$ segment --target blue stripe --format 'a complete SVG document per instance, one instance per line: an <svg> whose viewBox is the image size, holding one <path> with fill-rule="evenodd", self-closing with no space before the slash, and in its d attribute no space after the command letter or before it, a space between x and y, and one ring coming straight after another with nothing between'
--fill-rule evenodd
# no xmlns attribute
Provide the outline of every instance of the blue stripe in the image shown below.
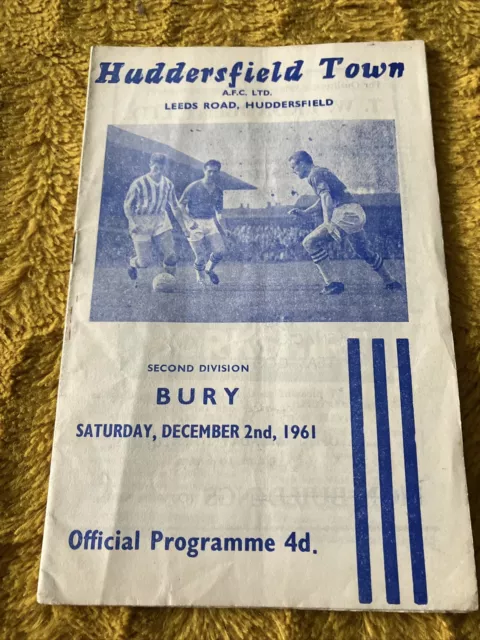
<svg viewBox="0 0 480 640"><path fill-rule="evenodd" d="M159 190L159 201L157 205L157 210L155 211L159 214L162 213L165 207L165 201L168 190L168 183L167 185L166 180L163 176L158 186ZM161 194L161 199L160 197Z"/></svg>
<svg viewBox="0 0 480 640"><path fill-rule="evenodd" d="M144 175L143 177L139 179L139 184L141 196L140 199L141 200L140 204L140 208L148 214L148 209L149 205L147 188L146 185L147 179Z"/></svg>
<svg viewBox="0 0 480 640"><path fill-rule="evenodd" d="M407 505L412 573L414 597L414 603L423 605L428 603L423 537L420 499L416 442L411 368L408 339L397 339L397 350L403 437Z"/></svg>
<svg viewBox="0 0 480 640"><path fill-rule="evenodd" d="M372 339L372 345L377 432L377 436L382 528L384 564L386 591L386 599L389 604L400 604L400 598L397 551L395 521L391 451L389 417L384 339Z"/></svg>
<svg viewBox="0 0 480 640"><path fill-rule="evenodd" d="M147 205L148 209L147 210L148 214L150 214L155 213L152 211L153 203L153 197L152 188L149 179L145 176L144 180L147 196Z"/></svg>
<svg viewBox="0 0 480 640"><path fill-rule="evenodd" d="M369 537L368 513L366 475L364 430L360 351L359 339L348 339L348 359L350 398L351 422L352 454L354 489L355 530L356 538L357 573L359 602L367 604L372 602L372 594Z"/></svg>
<svg viewBox="0 0 480 640"><path fill-rule="evenodd" d="M156 214L158 213L158 208L160 197L160 193L161 193L159 184L154 183L153 186L152 191L154 191L155 201L155 207L153 213Z"/></svg>

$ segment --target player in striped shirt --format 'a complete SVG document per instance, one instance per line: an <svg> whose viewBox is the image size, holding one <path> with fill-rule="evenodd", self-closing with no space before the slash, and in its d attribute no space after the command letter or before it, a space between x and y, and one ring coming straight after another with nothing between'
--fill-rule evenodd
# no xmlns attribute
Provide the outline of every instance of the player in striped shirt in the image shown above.
<svg viewBox="0 0 480 640"><path fill-rule="evenodd" d="M289 213L295 215L314 215L319 214L323 216L323 222L304 238L303 246L315 264L325 283L323 294L341 294L344 290L344 283L332 280L327 262L328 255L327 248L330 241L340 242L345 236L356 253L380 276L387 290L399 290L403 287L391 275L384 264L383 257L370 248L364 228L367 214L348 192L346 186L328 169L315 166L311 156L305 151L301 150L293 154L289 159L290 165L294 173L302 179L307 179L318 199L313 205L305 209L292 209Z"/></svg>
<svg viewBox="0 0 480 640"><path fill-rule="evenodd" d="M173 184L164 174L166 163L166 157L158 153L153 153L150 159L150 172L134 180L129 189L124 204L124 211L128 220L129 232L135 248L135 255L131 258L128 270L128 276L133 280L137 278L137 268L145 268L153 264L153 249L162 254L164 271L175 276L177 260L171 222L166 207L170 206L172 212L178 221L184 233L188 235L183 218L183 211L177 201Z"/></svg>

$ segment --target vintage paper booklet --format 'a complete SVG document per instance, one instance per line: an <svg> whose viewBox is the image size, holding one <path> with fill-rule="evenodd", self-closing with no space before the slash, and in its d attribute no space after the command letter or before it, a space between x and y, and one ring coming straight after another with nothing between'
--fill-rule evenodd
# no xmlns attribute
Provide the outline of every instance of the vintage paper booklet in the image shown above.
<svg viewBox="0 0 480 640"><path fill-rule="evenodd" d="M459 404L434 159L424 43L415 41L266 48L94 48L92 52L72 268L38 594L40 603L405 610L472 610L478 602L462 445Z"/></svg>

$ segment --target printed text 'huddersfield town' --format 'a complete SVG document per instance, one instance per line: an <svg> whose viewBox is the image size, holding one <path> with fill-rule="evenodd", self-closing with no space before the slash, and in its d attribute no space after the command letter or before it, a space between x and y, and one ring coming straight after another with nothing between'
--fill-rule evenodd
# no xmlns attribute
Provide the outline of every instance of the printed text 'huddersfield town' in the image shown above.
<svg viewBox="0 0 480 640"><path fill-rule="evenodd" d="M235 88L238 82L259 83L271 82L276 83L282 80L286 82L299 82L303 76L302 70L304 65L304 60L297 60L288 66L280 61L273 62L269 67L256 67L254 62L245 63L240 61L236 62L230 67L224 66L219 68L211 67L188 67L185 62L178 62L172 66L160 61L150 68L125 68L125 62L100 62L96 83L114 83L137 84L144 83L154 85L162 83L171 84L209 82L223 83L228 81L228 87ZM403 76L405 65L401 62L383 62L376 64L369 62L347 62L341 57L334 58L322 58L319 63L323 79L334 79L340 72L346 79L352 79L358 77L378 79L383 76L391 78L399 78Z"/></svg>

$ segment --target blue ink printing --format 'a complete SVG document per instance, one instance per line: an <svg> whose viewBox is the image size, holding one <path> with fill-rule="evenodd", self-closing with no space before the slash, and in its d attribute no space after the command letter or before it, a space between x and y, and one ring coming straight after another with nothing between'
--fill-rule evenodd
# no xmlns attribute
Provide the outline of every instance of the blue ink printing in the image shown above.
<svg viewBox="0 0 480 640"><path fill-rule="evenodd" d="M187 84L212 82L217 83L228 83L228 88L236 88L239 83L264 83L268 81L273 83L284 82L299 82L303 76L302 70L305 64L305 60L295 60L289 65L277 60L267 67L258 67L252 62L237 61L229 67L188 67L184 61L180 61L169 67L165 62L157 62L154 66L147 69L141 68L125 68L125 63L118 61L100 61L95 82L101 84L107 83L116 84L122 82L126 84L139 84L144 83L150 85L187 83ZM360 76L369 79L377 79L383 76L390 78L402 78L405 68L404 63L398 61L374 63L367 61L361 63L344 61L342 57L321 58L319 64L323 72L322 79L334 79L340 70L345 78L350 79Z"/></svg>
<svg viewBox="0 0 480 640"><path fill-rule="evenodd" d="M90 321L218 323L300 322L407 322L408 318L401 207L394 122L390 120L336 120L286 123L108 126Z"/></svg>
<svg viewBox="0 0 480 640"><path fill-rule="evenodd" d="M174 66L168 67L164 62L159 62L152 68L146 69L140 68L124 70L125 62L103 62L99 63L100 70L94 83L118 83L122 81L127 84L137 84L144 83L152 85L163 83L170 84L190 83L214 81L216 83L223 83L228 81L228 88L236 88L238 81L249 83L256 82L264 83L268 80L276 84L280 79L286 82L299 81L302 75L303 60L296 60L289 66L279 61L275 62L269 67L255 68L253 62L245 63L241 61L236 62L230 67L221 67L217 69L213 67L197 68L193 67L187 68L185 62L177 62Z"/></svg>

